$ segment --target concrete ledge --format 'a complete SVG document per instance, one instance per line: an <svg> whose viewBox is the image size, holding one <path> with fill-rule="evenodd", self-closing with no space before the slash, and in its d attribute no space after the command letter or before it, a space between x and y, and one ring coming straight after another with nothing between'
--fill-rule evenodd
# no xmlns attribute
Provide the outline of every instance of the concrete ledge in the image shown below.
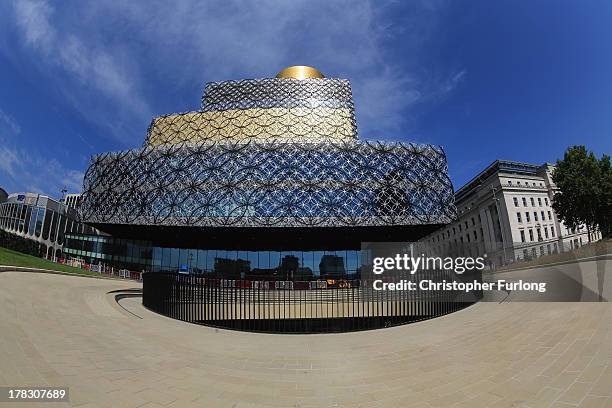
<svg viewBox="0 0 612 408"><path fill-rule="evenodd" d="M503 301L519 302L607 302L612 300L612 255L602 255L593 257L584 258L571 262L559 262L537 267L515 269L483 274L483 280L487 282L494 282L501 279L510 282L530 282L546 284L546 291L542 293L531 291L509 291ZM484 300L495 301L501 300L491 296L486 296Z"/></svg>
<svg viewBox="0 0 612 408"><path fill-rule="evenodd" d="M83 274L74 273L54 270L38 268L24 267L15 266L7 265L0 265L0 273L5 272L23 272L40 273L61 275L91 278L98 279L112 280L133 282L140 283L140 282L135 280L129 279L124 279L120 278L101 275L100 276Z"/></svg>
<svg viewBox="0 0 612 408"><path fill-rule="evenodd" d="M512 272L522 270L535 269L547 267L552 266L564 265L569 264L580 262L602 260L612 260L612 254L605 254L601 255L593 256L589 257L579 258L563 261L553 262L545 264L525 266L520 266L516 268L503 269L495 271L489 271L485 274L499 274L508 272Z"/></svg>

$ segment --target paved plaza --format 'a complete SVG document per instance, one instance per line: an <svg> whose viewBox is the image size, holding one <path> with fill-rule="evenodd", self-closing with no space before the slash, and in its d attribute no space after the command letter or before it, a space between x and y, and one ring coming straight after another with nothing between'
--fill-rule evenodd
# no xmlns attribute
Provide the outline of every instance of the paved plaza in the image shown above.
<svg viewBox="0 0 612 408"><path fill-rule="evenodd" d="M140 298L127 297L116 303L114 291L140 288L135 282L27 272L0 272L0 386L46 385L69 386L71 406L94 407L429 407L612 407L612 304L606 303L480 303L444 317L388 329L353 333L317 335L271 335L222 330L180 322L150 312L140 305ZM64 405L44 403L49 407Z"/></svg>

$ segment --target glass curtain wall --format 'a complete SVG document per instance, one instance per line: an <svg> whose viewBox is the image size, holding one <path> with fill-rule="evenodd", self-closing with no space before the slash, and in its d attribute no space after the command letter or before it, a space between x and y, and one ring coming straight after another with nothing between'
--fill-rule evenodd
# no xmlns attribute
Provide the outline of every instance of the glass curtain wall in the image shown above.
<svg viewBox="0 0 612 408"><path fill-rule="evenodd" d="M294 280L338 279L359 279L360 250L326 251L258 251L216 250L156 247L145 241L125 240L102 236L87 236L67 234L64 252L70 256L82 259L90 263L107 263L115 266L139 271L174 272L197 274L208 274L229 279L249 279Z"/></svg>

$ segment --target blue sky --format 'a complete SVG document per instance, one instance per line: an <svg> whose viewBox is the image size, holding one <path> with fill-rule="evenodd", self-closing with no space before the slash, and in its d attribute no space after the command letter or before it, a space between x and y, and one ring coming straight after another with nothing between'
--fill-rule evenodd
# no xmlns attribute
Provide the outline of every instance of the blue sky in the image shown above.
<svg viewBox="0 0 612 408"><path fill-rule="evenodd" d="M91 154L140 147L152 116L197 109L205 82L230 79L270 77L288 65L313 65L330 77L350 78L355 98L359 133L362 139L417 141L443 145L448 157L450 175L457 189L496 158L537 163L559 159L568 145L584 144L599 156L612 151L612 2L606 1L374 1L177 1L75 1L55 2L22 0L0 2L0 185L9 191L37 191L58 197L64 185L72 192L78 191Z"/></svg>

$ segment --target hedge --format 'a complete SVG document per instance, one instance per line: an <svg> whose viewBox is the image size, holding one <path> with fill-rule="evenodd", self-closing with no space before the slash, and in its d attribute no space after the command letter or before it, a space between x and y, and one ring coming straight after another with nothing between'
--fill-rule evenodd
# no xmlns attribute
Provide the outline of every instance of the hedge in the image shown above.
<svg viewBox="0 0 612 408"><path fill-rule="evenodd" d="M0 246L8 249L39 257L46 256L46 250L45 246L33 240L22 237L17 235L0 229Z"/></svg>

